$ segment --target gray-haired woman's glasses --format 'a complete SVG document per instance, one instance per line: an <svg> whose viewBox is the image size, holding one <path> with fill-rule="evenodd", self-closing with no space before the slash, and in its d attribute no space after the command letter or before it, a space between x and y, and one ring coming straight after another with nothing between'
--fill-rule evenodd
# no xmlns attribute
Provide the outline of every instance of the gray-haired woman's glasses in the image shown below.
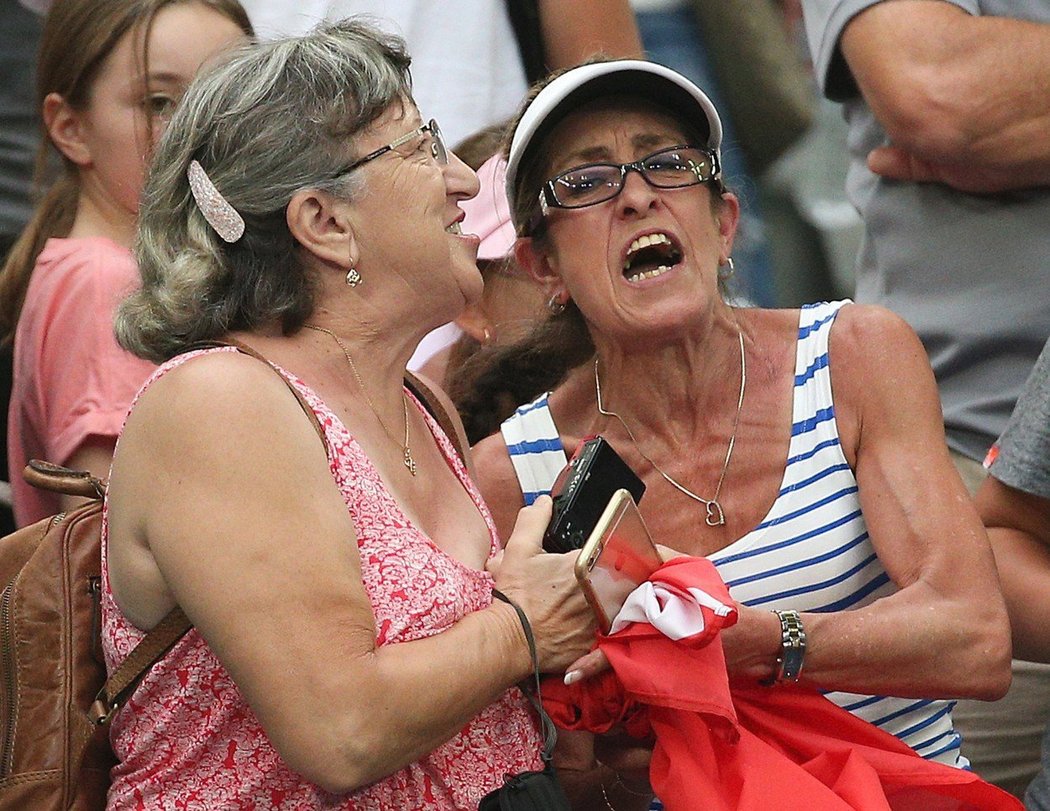
<svg viewBox="0 0 1050 811"><path fill-rule="evenodd" d="M601 203L614 198L622 191L628 171L637 171L651 187L667 189L686 187L717 179L720 173L717 154L705 149L689 146L677 146L660 150L636 161L624 164L594 163L572 168L547 181L541 189L539 200L542 212L545 216L549 207L569 209L581 208Z"/></svg>
<svg viewBox="0 0 1050 811"><path fill-rule="evenodd" d="M436 120L433 119L392 142L369 153L337 171L336 175L345 174L415 139L421 138L425 141L420 146L428 145L431 157L440 165L447 165L449 161L447 148Z"/></svg>

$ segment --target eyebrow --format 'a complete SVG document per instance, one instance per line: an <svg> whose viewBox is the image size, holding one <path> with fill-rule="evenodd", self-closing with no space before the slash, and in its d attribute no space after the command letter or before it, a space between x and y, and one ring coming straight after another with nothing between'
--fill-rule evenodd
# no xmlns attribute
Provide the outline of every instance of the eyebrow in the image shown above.
<svg viewBox="0 0 1050 811"><path fill-rule="evenodd" d="M145 77L146 83L173 84L186 84L190 79L178 73L166 71L149 71Z"/></svg>
<svg viewBox="0 0 1050 811"><path fill-rule="evenodd" d="M676 135L669 133L644 133L632 138L632 145L639 150L654 150L666 147L686 144L690 140L683 135ZM573 152L564 159L568 168L590 162L611 162L611 151L606 145L584 148Z"/></svg>

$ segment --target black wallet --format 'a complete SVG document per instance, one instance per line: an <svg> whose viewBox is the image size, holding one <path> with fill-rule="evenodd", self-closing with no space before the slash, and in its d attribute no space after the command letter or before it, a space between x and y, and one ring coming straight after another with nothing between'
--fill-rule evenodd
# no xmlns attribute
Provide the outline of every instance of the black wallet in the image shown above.
<svg viewBox="0 0 1050 811"><path fill-rule="evenodd" d="M555 774L553 767L549 763L543 771L532 771L506 776L504 785L483 797L478 806L479 811L570 811L571 806Z"/></svg>

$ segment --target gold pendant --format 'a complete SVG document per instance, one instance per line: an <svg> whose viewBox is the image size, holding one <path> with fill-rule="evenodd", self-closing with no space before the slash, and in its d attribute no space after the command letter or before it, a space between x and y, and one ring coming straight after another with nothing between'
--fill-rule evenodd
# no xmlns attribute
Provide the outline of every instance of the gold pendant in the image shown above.
<svg viewBox="0 0 1050 811"><path fill-rule="evenodd" d="M412 476L417 476L417 466L412 456L410 448L406 446L404 449L404 458L403 460L404 464L408 469Z"/></svg>
<svg viewBox="0 0 1050 811"><path fill-rule="evenodd" d="M721 506L718 501L713 500L706 503L706 524L711 527L721 526L725 524L725 517Z"/></svg>

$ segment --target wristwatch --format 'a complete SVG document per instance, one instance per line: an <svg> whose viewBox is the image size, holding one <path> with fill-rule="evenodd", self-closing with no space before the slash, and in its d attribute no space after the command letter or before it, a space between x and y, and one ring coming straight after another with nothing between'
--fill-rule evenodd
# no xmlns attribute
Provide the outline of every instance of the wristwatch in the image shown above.
<svg viewBox="0 0 1050 811"><path fill-rule="evenodd" d="M776 663L777 667L775 678L775 682L797 682L802 674L806 644L806 636L799 611L794 610L774 610L781 623L782 637L781 641L782 649Z"/></svg>

